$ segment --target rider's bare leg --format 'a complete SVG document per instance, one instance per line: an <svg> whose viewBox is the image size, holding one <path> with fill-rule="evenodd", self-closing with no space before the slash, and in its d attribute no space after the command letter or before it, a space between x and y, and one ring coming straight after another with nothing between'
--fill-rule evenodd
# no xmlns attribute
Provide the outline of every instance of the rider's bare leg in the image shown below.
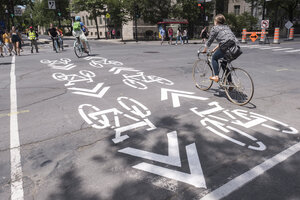
<svg viewBox="0 0 300 200"><path fill-rule="evenodd" d="M82 43L85 50L86 51L88 51L86 43L84 40L81 40Z"/></svg>

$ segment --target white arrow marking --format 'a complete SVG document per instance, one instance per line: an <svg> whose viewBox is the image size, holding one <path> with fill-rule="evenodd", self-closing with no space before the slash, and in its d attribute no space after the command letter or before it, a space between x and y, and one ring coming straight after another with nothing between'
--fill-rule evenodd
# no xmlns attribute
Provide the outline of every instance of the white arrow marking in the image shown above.
<svg viewBox="0 0 300 200"><path fill-rule="evenodd" d="M190 174L177 171L150 164L144 162L134 166L132 167L134 168L165 177L172 179L192 185L198 188L207 188L202 169L198 155L195 143L186 146L187 156L190 170Z"/></svg>
<svg viewBox="0 0 300 200"><path fill-rule="evenodd" d="M117 152L119 152L127 154L138 157L155 161L171 165L181 167L181 163L180 158L178 141L177 137L177 133L178 132L174 131L167 134L168 140L168 156L145 151L129 147L127 148L122 149Z"/></svg>
<svg viewBox="0 0 300 200"><path fill-rule="evenodd" d="M194 92L188 92L184 91L174 90L163 88L161 90L161 101L167 100L168 98L168 92L171 92L172 99L173 103L173 107L180 107L180 104L179 97L184 97L193 99L204 100L208 100L208 98L196 96L193 96Z"/></svg>
<svg viewBox="0 0 300 200"><path fill-rule="evenodd" d="M72 93L82 95L95 97L99 98L102 98L108 90L111 87L104 87L98 94L97 91L102 87L103 83L99 83L92 89L76 88L69 88L67 89L80 91L82 92L74 92Z"/></svg>
<svg viewBox="0 0 300 200"><path fill-rule="evenodd" d="M122 71L130 71L137 72L141 70L137 70L133 68L119 67L114 67L110 69L109 72L114 72L114 74L118 74Z"/></svg>

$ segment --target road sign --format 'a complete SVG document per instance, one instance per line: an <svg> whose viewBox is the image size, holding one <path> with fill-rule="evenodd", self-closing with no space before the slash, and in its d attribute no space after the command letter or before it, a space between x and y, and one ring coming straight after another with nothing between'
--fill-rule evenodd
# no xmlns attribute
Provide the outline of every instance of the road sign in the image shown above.
<svg viewBox="0 0 300 200"><path fill-rule="evenodd" d="M108 12L106 15L106 18L110 19L108 18L110 18L110 14Z"/></svg>
<svg viewBox="0 0 300 200"><path fill-rule="evenodd" d="M289 29L293 26L293 23L289 21L285 24L285 26L288 30Z"/></svg>
<svg viewBox="0 0 300 200"><path fill-rule="evenodd" d="M269 20L262 20L261 23L261 27L262 29L266 29L269 28Z"/></svg>
<svg viewBox="0 0 300 200"><path fill-rule="evenodd" d="M256 42L255 41L258 37L256 33L254 32L250 35L250 40L251 38L252 42Z"/></svg>
<svg viewBox="0 0 300 200"><path fill-rule="evenodd" d="M53 0L48 0L48 8L51 9L56 9L55 1Z"/></svg>
<svg viewBox="0 0 300 200"><path fill-rule="evenodd" d="M21 7L15 6L14 9L14 15L17 16L22 16L22 11Z"/></svg>

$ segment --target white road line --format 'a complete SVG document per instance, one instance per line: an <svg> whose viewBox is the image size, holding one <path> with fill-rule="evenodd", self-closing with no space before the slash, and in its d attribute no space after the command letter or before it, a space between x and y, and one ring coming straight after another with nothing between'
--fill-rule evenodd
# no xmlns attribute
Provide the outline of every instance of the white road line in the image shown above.
<svg viewBox="0 0 300 200"><path fill-rule="evenodd" d="M292 48L282 48L280 49L275 49L272 51L278 51L285 50L294 49Z"/></svg>
<svg viewBox="0 0 300 200"><path fill-rule="evenodd" d="M222 186L214 190L205 196L200 199L201 200L217 200L223 198L227 196L234 191L240 188L244 185L261 175L268 170L280 163L284 161L291 156L300 151L300 143L298 143L281 152L269 159L258 165L250 170L235 178L228 182Z"/></svg>
<svg viewBox="0 0 300 200"><path fill-rule="evenodd" d="M297 50L294 50L284 51L290 53L293 52L299 52L300 50L300 49L295 49Z"/></svg>
<svg viewBox="0 0 300 200"><path fill-rule="evenodd" d="M273 49L282 48L280 47L264 47L260 48L262 50Z"/></svg>
<svg viewBox="0 0 300 200"><path fill-rule="evenodd" d="M11 172L11 200L24 200L23 184L22 175L23 177L22 170L21 162L20 145L19 135L18 122L18 115L16 114L11 114L10 117L10 150ZM10 87L11 113L17 113L17 97L16 86L15 65L15 56L13 56L12 59L11 69L10 76L11 80Z"/></svg>

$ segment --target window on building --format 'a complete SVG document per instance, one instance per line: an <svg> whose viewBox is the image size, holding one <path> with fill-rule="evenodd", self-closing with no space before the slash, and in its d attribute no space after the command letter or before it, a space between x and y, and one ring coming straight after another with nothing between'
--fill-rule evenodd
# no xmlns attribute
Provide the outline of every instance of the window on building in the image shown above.
<svg viewBox="0 0 300 200"><path fill-rule="evenodd" d="M93 26L93 19L91 19L90 22L91 22L91 26Z"/></svg>
<svg viewBox="0 0 300 200"><path fill-rule="evenodd" d="M95 36L97 36L97 32L95 32Z"/></svg>
<svg viewBox="0 0 300 200"><path fill-rule="evenodd" d="M240 5L235 5L234 8L234 13L235 15L239 15L240 13Z"/></svg>
<svg viewBox="0 0 300 200"><path fill-rule="evenodd" d="M100 36L102 36L102 32L100 32Z"/></svg>
<svg viewBox="0 0 300 200"><path fill-rule="evenodd" d="M91 36L93 36L93 32L91 32Z"/></svg>
<svg viewBox="0 0 300 200"><path fill-rule="evenodd" d="M100 24L104 23L102 21L102 17L100 15Z"/></svg>
<svg viewBox="0 0 300 200"><path fill-rule="evenodd" d="M89 23L88 16L86 16L86 25L89 26Z"/></svg>
<svg viewBox="0 0 300 200"><path fill-rule="evenodd" d="M85 18L86 17L82 16L82 22L85 23Z"/></svg>

